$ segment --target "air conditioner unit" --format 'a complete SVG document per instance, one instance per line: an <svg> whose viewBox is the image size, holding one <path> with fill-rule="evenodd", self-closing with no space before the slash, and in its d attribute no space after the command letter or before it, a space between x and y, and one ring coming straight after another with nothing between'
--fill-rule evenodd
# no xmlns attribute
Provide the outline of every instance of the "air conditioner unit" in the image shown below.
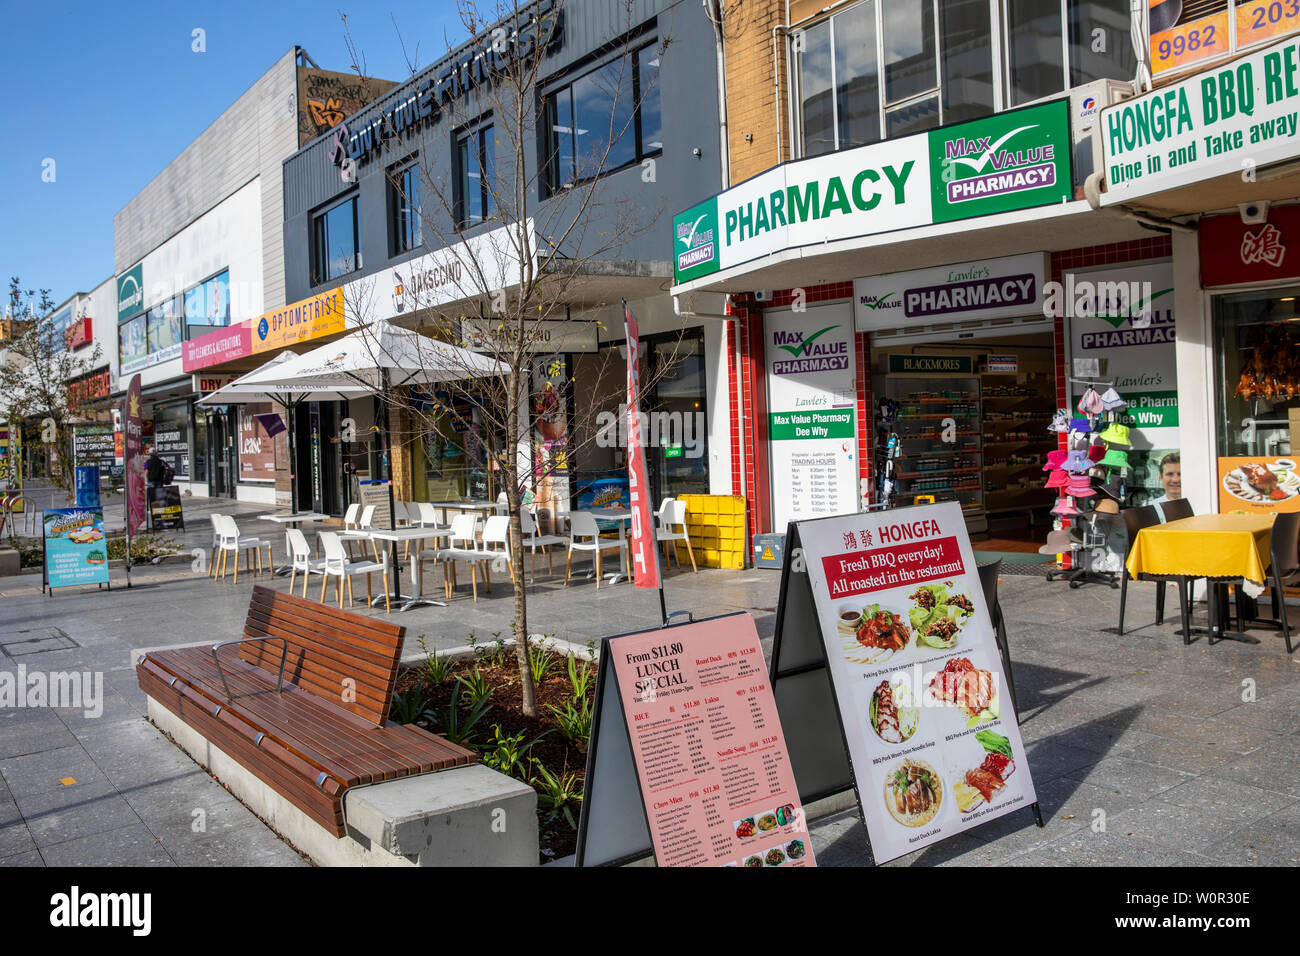
<svg viewBox="0 0 1300 956"><path fill-rule="evenodd" d="M1110 79L1102 79L1078 86L1068 91L1070 107L1073 177L1075 186L1081 186L1085 179L1100 166L1100 155L1094 149L1093 129L1097 122L1102 109L1132 97L1134 88L1130 81ZM1063 94L1057 93L1022 105L1026 106L1061 99Z"/></svg>

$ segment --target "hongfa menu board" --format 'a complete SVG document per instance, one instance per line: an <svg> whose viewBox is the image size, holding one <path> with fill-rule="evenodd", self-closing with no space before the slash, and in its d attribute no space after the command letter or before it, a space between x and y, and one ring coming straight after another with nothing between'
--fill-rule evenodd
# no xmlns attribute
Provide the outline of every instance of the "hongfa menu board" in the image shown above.
<svg viewBox="0 0 1300 956"><path fill-rule="evenodd" d="M800 522L796 527L853 776L876 863L884 863L1015 810L1034 806L1036 797L983 590L959 503L942 504Z"/></svg>

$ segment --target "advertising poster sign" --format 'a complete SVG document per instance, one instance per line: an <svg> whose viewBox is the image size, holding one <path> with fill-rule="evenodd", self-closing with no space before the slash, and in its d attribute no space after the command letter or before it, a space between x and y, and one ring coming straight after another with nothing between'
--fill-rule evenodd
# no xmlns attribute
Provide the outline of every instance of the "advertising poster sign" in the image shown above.
<svg viewBox="0 0 1300 956"><path fill-rule="evenodd" d="M179 488L175 485L149 487L147 490L150 528L156 530L184 529L184 525L181 498Z"/></svg>
<svg viewBox="0 0 1300 956"><path fill-rule="evenodd" d="M805 560L812 613L820 632L852 773L877 864L912 852L1010 812L1035 805L1036 797L981 582L959 503L948 503L800 522L797 529Z"/></svg>
<svg viewBox="0 0 1300 956"><path fill-rule="evenodd" d="M97 465L76 465L75 470L75 501L78 508L100 508L100 470Z"/></svg>
<svg viewBox="0 0 1300 956"><path fill-rule="evenodd" d="M381 480L364 480L359 482L360 503L363 509L367 506L375 506L372 522L372 527L376 529L392 529L392 514L389 495L389 482Z"/></svg>
<svg viewBox="0 0 1300 956"><path fill-rule="evenodd" d="M569 444L567 407L568 381L567 356L555 354L533 358L531 380L533 475L537 506L556 516L567 509L570 496Z"/></svg>
<svg viewBox="0 0 1300 956"><path fill-rule="evenodd" d="M146 502L145 498L146 478L144 470L145 462L143 451L144 430L141 413L141 377L136 373L129 383L124 401L124 412L122 416L124 435L124 467L127 481L126 500L126 525L128 534L134 535L146 519Z"/></svg>
<svg viewBox="0 0 1300 956"><path fill-rule="evenodd" d="M740 614L609 639L602 650L602 661L608 660L629 734L635 771L657 863L661 866L811 866L814 858L755 624L750 614Z"/></svg>
<svg viewBox="0 0 1300 956"><path fill-rule="evenodd" d="M22 489L20 426L12 424L0 424L0 492L18 490Z"/></svg>
<svg viewBox="0 0 1300 956"><path fill-rule="evenodd" d="M857 511L856 356L852 315L847 305L815 306L801 313L788 310L767 312L765 322L773 515L773 527L783 529L792 520Z"/></svg>
<svg viewBox="0 0 1300 956"><path fill-rule="evenodd" d="M1219 457L1217 461L1218 493L1218 513L1264 513L1300 511L1300 472L1294 459L1290 457Z"/></svg>
<svg viewBox="0 0 1300 956"><path fill-rule="evenodd" d="M630 557L635 587L654 589L660 587L660 573L654 535L654 528L649 501L651 493L644 447L640 428L639 405L639 328L634 316L624 303L626 338L626 403L628 450L628 473L631 517Z"/></svg>
<svg viewBox="0 0 1300 956"><path fill-rule="evenodd" d="M239 480L273 482L275 478L274 440L256 416L273 412L272 403L255 403L238 406Z"/></svg>
<svg viewBox="0 0 1300 956"><path fill-rule="evenodd" d="M91 425L78 425L74 427L73 437L74 463L77 467L96 465L102 473L114 477L120 477L121 470L116 463L116 452L113 428L110 423Z"/></svg>
<svg viewBox="0 0 1300 956"><path fill-rule="evenodd" d="M101 508L46 509L43 513L43 528L46 583L49 588L91 584L107 584L109 580L103 512Z"/></svg>

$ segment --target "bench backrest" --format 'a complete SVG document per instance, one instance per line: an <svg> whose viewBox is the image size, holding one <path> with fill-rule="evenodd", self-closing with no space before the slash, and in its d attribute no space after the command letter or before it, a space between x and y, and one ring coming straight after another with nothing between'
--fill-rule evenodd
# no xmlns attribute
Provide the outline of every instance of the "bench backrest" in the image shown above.
<svg viewBox="0 0 1300 956"><path fill-rule="evenodd" d="M319 697L339 705L380 726L387 721L406 628L256 585L253 590L243 637L284 637L289 644L283 679ZM283 646L279 639L239 644L240 658L274 675L279 671Z"/></svg>

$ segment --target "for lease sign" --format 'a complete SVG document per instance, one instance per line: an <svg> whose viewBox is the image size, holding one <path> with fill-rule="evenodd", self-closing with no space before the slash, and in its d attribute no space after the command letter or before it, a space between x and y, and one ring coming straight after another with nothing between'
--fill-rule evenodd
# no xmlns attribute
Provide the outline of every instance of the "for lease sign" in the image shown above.
<svg viewBox="0 0 1300 956"><path fill-rule="evenodd" d="M1101 199L1103 205L1128 202L1134 198L1228 174L1252 176L1256 168L1294 157L1299 150L1295 139L1300 118L1300 38L1295 37L1162 89L1103 110L1094 135L1100 136L1107 189Z"/></svg>
<svg viewBox="0 0 1300 956"><path fill-rule="evenodd" d="M680 283L789 249L1066 201L1072 196L1068 101L1062 99L910 136L785 164L751 179L674 217L675 280Z"/></svg>

